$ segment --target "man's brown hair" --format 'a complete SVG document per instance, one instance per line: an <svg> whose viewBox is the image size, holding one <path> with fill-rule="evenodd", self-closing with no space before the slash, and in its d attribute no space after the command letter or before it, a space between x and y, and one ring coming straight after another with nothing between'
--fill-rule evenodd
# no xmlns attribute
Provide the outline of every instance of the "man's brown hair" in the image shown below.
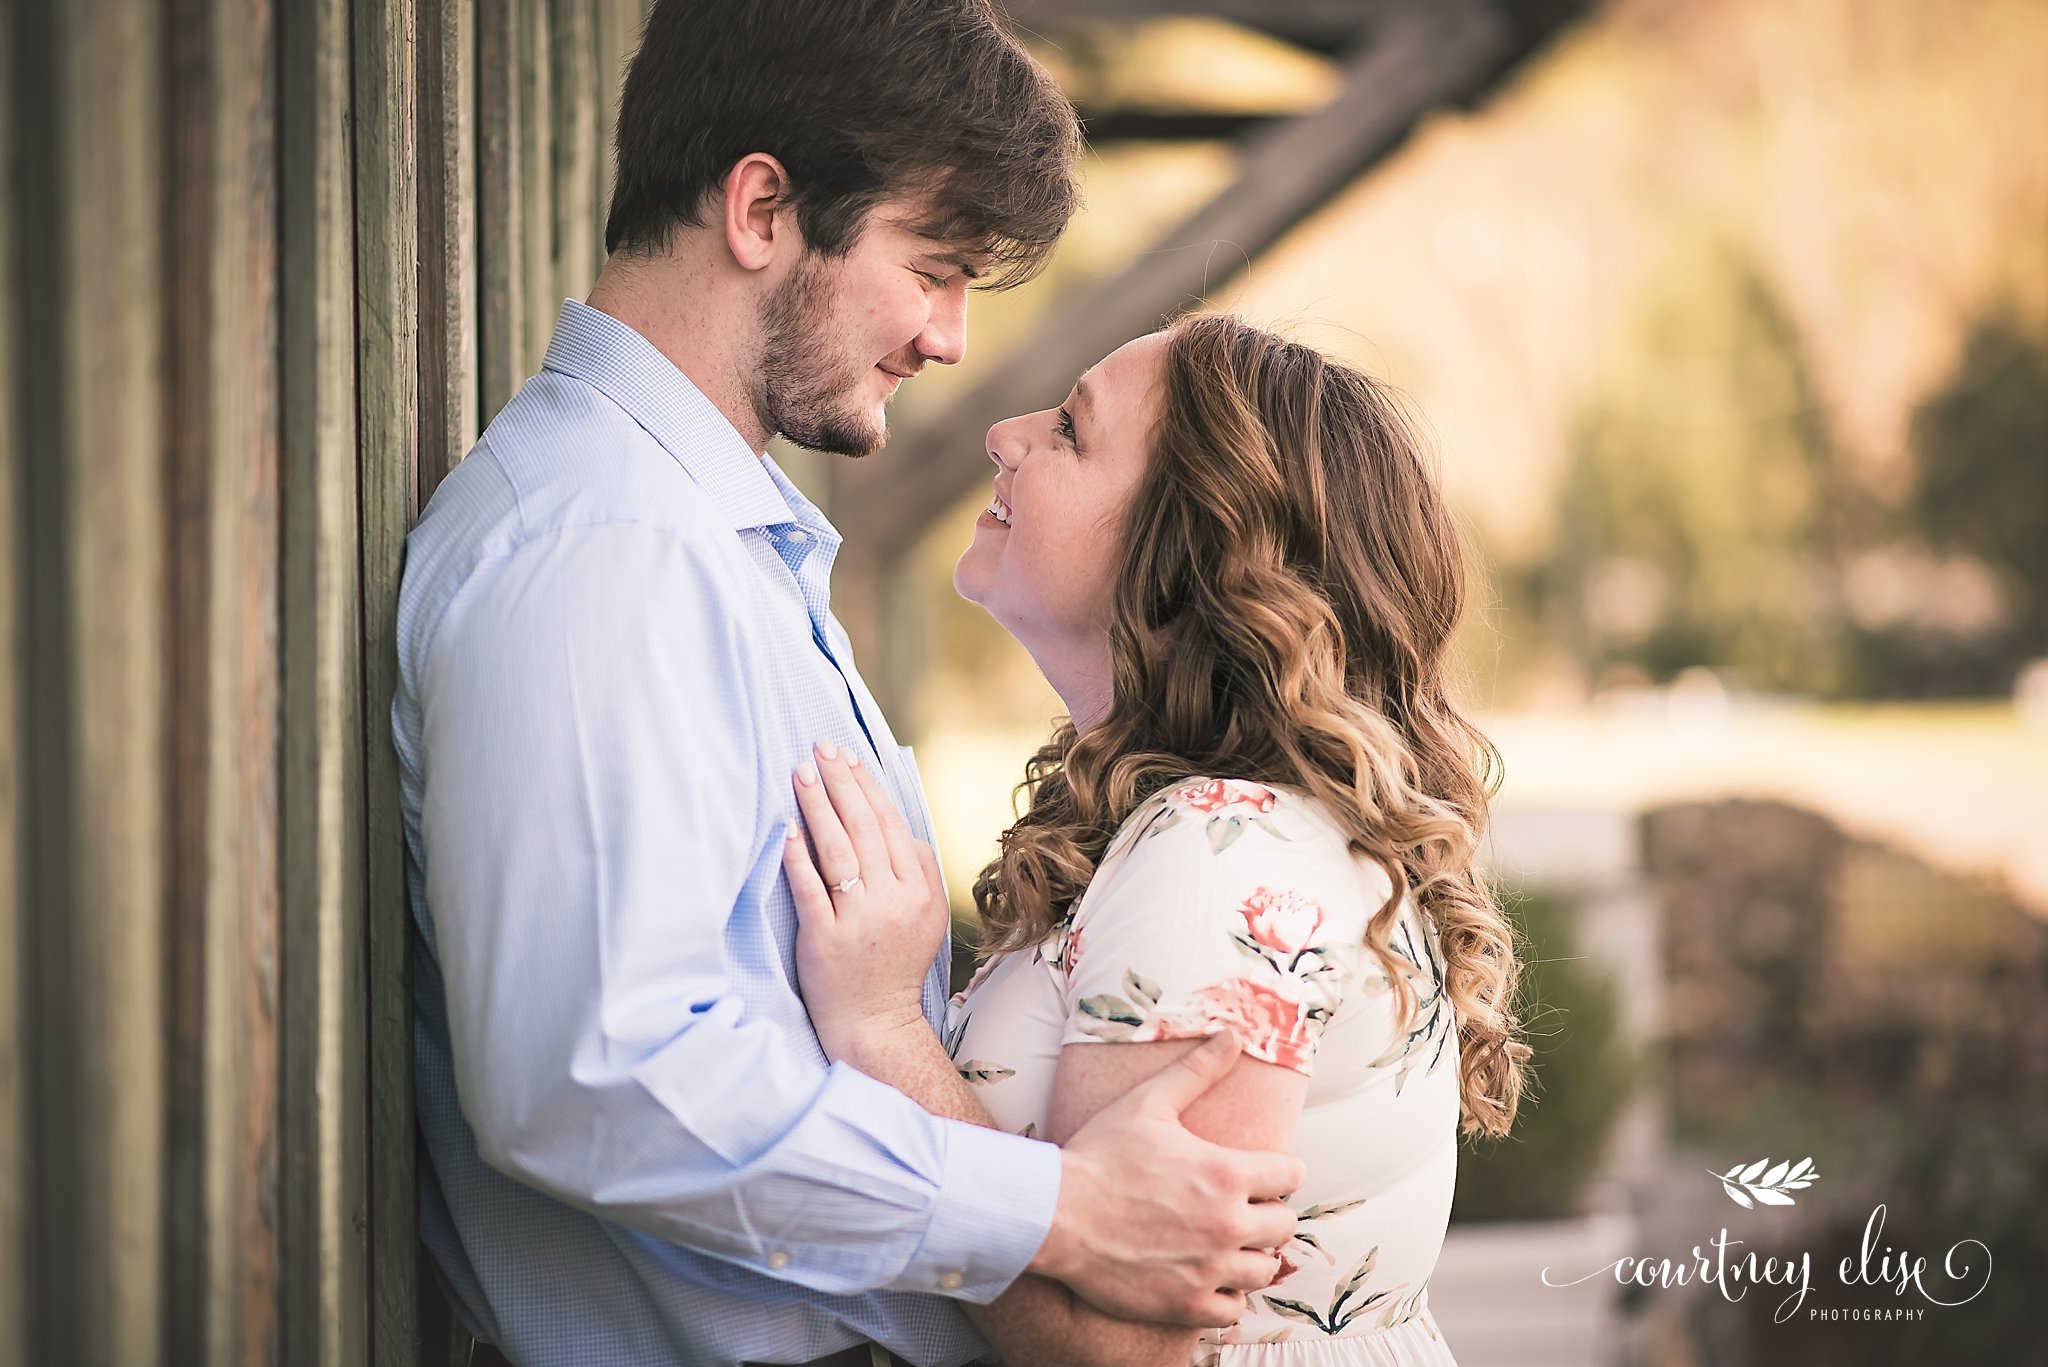
<svg viewBox="0 0 2048 1367"><path fill-rule="evenodd" d="M775 156L789 172L799 227L809 247L840 256L854 245L866 213L884 198L910 197L922 210L910 227L988 258L987 287L1019 283L1041 268L1078 205L1075 165L1081 141L1074 109L1049 76L1002 27L987 0L656 0L624 86L617 126L617 184L605 235L608 251L658 250L680 226L701 226L705 205L737 161L755 151Z"/></svg>

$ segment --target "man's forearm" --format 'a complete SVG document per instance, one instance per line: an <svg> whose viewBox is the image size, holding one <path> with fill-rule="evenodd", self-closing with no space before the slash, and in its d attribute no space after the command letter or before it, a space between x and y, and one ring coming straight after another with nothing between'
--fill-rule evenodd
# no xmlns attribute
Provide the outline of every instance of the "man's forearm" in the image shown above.
<svg viewBox="0 0 2048 1367"><path fill-rule="evenodd" d="M1120 1320L1092 1309L1061 1284L1036 1274L1025 1274L990 1304L961 1307L979 1332L997 1349L1006 1367L1184 1367L1191 1356L1198 1332L1176 1327Z"/></svg>
<svg viewBox="0 0 2048 1367"><path fill-rule="evenodd" d="M1119 1320L1083 1304L1064 1285L1045 1277L1026 1273L987 1305L963 1304L964 1312L1010 1367L1136 1367L1184 1363L1195 1336L1191 1330ZM928 1027L871 1036L839 1055L846 1063L904 1093L934 1115L993 1128L988 1112Z"/></svg>
<svg viewBox="0 0 2048 1367"><path fill-rule="evenodd" d="M872 1078L896 1088L933 1115L996 1129L988 1112L929 1027L920 1020L912 1026L885 1034L878 1032L848 1044L843 1053L828 1046L828 1052Z"/></svg>

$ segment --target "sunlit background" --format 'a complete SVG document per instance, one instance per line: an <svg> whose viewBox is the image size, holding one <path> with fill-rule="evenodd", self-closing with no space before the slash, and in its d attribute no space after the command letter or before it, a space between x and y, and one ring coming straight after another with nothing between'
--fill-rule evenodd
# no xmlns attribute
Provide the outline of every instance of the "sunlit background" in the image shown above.
<svg viewBox="0 0 2048 1367"><path fill-rule="evenodd" d="M1456 1228L1432 1300L1466 1367L1497 1363L1725 1363L2048 1362L2048 1331L2030 1297L2048 1278L2048 935L2048 7L2030 0L1882 4L1837 0L1627 0L1593 9L1472 108L1432 114L1399 151L1257 255L1217 242L1206 300L1324 347L1400 387L1424 422L1471 538L1482 591L1463 644L1466 696L1506 759L1492 856L1537 960L1530 1011L1541 1088L1514 1141L1466 1158ZM982 484L922 538L883 621L897 633L892 699L917 742L958 909L1011 812L1011 786L1061 707L1019 648L950 589L949 572L988 493ZM1233 143L1182 137L1109 143L1087 162L1087 206L1046 278L977 303L968 361L906 390L895 424L921 432L1028 343L1059 303L1103 285L1237 174ZM1034 45L1086 111L1276 118L1316 108L1338 88L1337 60L1214 19L1046 24ZM1771 1322L1783 1293L1543 1287L1628 1254L1681 1258L1724 1226L1764 1254L1812 1253L1816 1289L1788 1324ZM1996 1262L1987 1292L1954 1310L1882 1287L1851 1294L1835 1275L1877 1202L1888 1204L1882 1241L1939 1262L1958 1240L1983 1239ZM1739 1209L1707 1170L1811 1155L1822 1177L1791 1208ZM1813 1322L1805 1306L1921 1307L1918 1324ZM962 463L980 461L980 431L943 432Z"/></svg>

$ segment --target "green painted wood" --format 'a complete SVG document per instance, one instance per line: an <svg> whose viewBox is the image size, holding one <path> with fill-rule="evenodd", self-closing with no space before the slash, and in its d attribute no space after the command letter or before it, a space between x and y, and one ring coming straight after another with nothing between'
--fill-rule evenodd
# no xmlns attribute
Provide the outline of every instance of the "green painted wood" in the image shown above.
<svg viewBox="0 0 2048 1367"><path fill-rule="evenodd" d="M356 0L354 49L358 420L361 556L362 737L364 789L369 1201L370 1361L411 1367L417 1326L415 1250L417 1241L409 951L399 767L389 728L389 706L397 686L396 607L405 536L417 512L419 451L417 58L412 45L418 19L412 0Z"/></svg>
<svg viewBox="0 0 2048 1367"><path fill-rule="evenodd" d="M364 904L365 857L357 460L349 5L345 0L295 0L281 11L284 491L282 600L283 852L282 1031L283 1342L285 1360L297 1367L354 1367L367 1357Z"/></svg>
<svg viewBox="0 0 2048 1367"><path fill-rule="evenodd" d="M526 378L523 352L526 287L522 135L524 131L516 17L526 0L475 0L476 42L476 145L478 364L480 379L479 422L486 425Z"/></svg>
<svg viewBox="0 0 2048 1367"><path fill-rule="evenodd" d="M478 432L478 359L475 107L475 0L419 0L419 198L420 407L419 500L423 507L442 478L473 446Z"/></svg>

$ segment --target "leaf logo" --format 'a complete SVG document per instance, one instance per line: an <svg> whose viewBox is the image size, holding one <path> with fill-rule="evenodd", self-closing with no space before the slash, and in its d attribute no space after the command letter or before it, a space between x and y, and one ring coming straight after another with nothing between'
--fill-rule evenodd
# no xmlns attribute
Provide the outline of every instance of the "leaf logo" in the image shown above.
<svg viewBox="0 0 2048 1367"><path fill-rule="evenodd" d="M1768 1158L1747 1165L1737 1164L1725 1174L1714 1174L1731 1200L1747 1210L1757 1205L1787 1206L1795 1204L1794 1198L1785 1193L1809 1187L1818 1175L1809 1156L1794 1166L1789 1160L1771 1166Z"/></svg>

